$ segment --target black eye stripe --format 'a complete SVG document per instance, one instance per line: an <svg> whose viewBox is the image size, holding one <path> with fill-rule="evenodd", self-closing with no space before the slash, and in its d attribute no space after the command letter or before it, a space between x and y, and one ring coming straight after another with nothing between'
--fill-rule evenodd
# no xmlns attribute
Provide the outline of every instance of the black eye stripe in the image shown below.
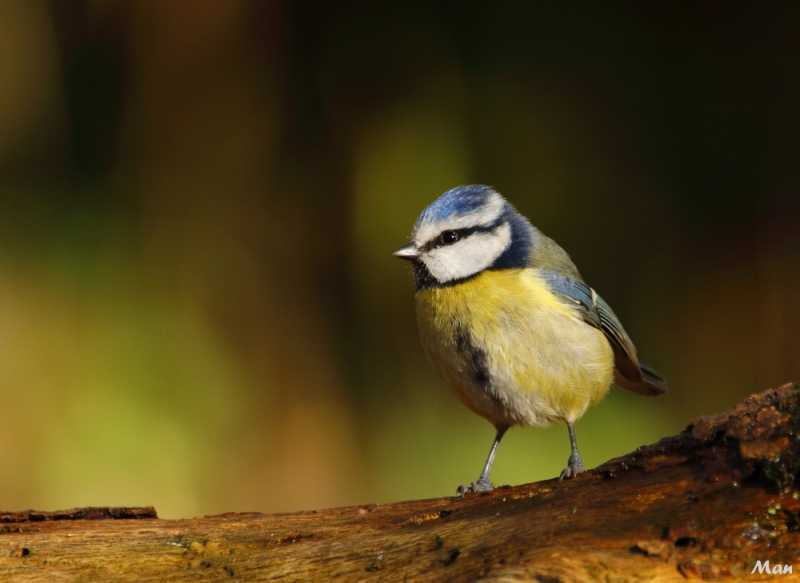
<svg viewBox="0 0 800 583"><path fill-rule="evenodd" d="M449 229L441 233L424 245L421 250L423 252L429 251L435 248L449 245L442 241L442 234L448 232L454 232L457 236L457 242L475 233L484 233L491 232L505 222L502 218L498 218L495 222L487 226L480 226L458 229Z"/></svg>

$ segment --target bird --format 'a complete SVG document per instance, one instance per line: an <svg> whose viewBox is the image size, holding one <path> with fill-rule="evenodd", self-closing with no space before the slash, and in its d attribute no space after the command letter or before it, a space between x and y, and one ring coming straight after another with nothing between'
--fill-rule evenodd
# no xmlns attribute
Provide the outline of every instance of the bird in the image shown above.
<svg viewBox="0 0 800 583"><path fill-rule="evenodd" d="M447 191L421 212L413 227L410 242L393 253L395 257L411 262L417 319L423 351L446 386L462 404L491 423L497 431L479 480L456 490L461 493L493 490L490 474L501 439L512 426L544 426L557 421L567 423L572 453L558 479L573 478L585 470L575 437L574 423L615 385L648 397L666 393L666 379L638 360L636 348L609 305L585 283L566 251L542 233L494 188L482 185L463 185Z"/></svg>

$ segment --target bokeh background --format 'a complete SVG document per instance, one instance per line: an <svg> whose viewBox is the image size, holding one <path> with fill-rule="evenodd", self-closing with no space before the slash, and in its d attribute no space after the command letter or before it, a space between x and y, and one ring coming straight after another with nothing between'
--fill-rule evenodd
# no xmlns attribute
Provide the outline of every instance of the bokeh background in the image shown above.
<svg viewBox="0 0 800 583"><path fill-rule="evenodd" d="M747 395L800 377L800 3L605 3L414 1L402 2L191 0L3 0L0 4L0 510L55 509L89 505L154 505L162 517L185 517L229 511L282 511L446 495L477 477L494 434L490 425L458 404L434 377L417 340L410 269L390 253L406 242L416 215L448 187L475 182L493 185L570 252L588 282L614 307L646 360L670 380L671 393L652 400L615 390L577 424L578 440L588 467L679 430L695 416L724 410ZM568 456L567 431L562 427L511 430L500 447L494 483L520 483L557 476Z"/></svg>

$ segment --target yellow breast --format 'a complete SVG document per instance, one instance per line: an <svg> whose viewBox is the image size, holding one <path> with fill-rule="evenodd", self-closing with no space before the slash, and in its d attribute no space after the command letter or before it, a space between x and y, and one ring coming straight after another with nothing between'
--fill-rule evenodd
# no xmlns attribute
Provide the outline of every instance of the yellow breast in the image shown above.
<svg viewBox="0 0 800 583"><path fill-rule="evenodd" d="M543 279L532 269L508 269L484 272L465 282L450 286L420 290L416 293L417 315L424 349L445 383L464 404L496 425L507 424L542 425L556 419L574 421L609 390L613 376L613 351L601 331L583 322L578 314L552 293Z"/></svg>

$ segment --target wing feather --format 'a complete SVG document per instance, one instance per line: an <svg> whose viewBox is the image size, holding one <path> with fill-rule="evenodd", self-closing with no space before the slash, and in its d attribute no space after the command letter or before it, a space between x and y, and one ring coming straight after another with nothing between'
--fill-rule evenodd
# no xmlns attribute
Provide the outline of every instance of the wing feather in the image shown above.
<svg viewBox="0 0 800 583"><path fill-rule="evenodd" d="M665 380L651 368L639 362L634 345L611 308L594 290L581 281L566 276L545 271L540 271L550 285L553 292L565 302L576 308L584 321L588 324L601 330L609 341L614 354L615 367L614 382L622 388L645 395L660 395L666 391Z"/></svg>

